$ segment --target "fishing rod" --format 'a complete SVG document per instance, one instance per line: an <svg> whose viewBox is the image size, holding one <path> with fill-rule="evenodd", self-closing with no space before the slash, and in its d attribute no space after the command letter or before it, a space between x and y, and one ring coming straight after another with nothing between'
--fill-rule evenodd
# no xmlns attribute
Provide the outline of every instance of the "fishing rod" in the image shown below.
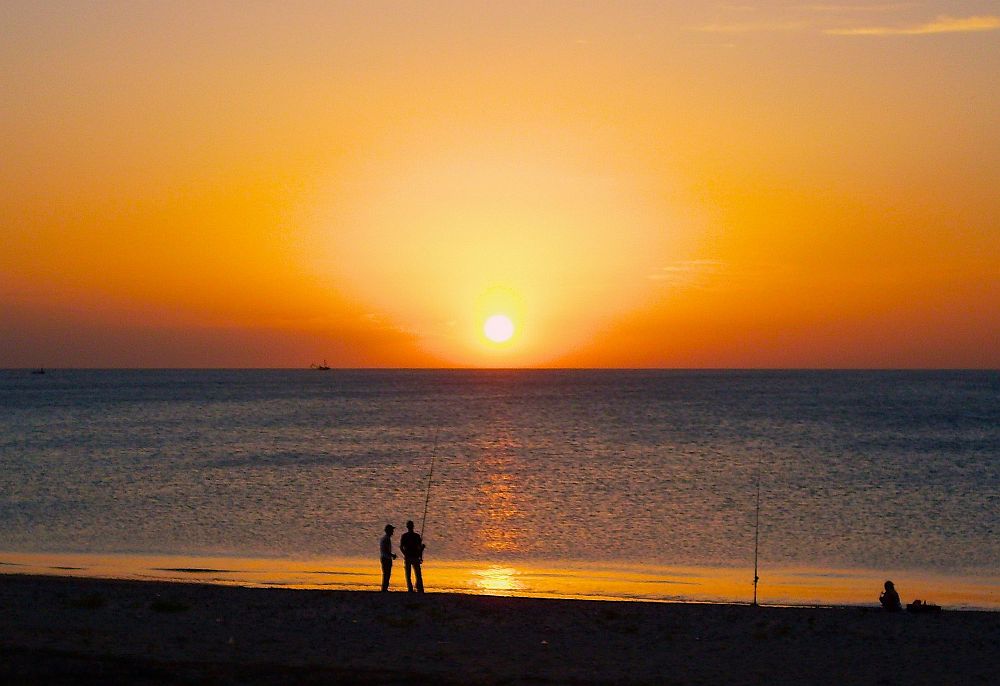
<svg viewBox="0 0 1000 686"><path fill-rule="evenodd" d="M759 457L757 468L756 491L755 526L754 557L754 574L753 583L754 589L752 606L758 606L757 597L757 590L759 578L758 571L759 530L760 498L761 468L761 461Z"/></svg>
<svg viewBox="0 0 1000 686"><path fill-rule="evenodd" d="M424 507L420 531L421 538L425 537L425 527L429 501L432 479L436 454L440 432L440 426L436 428L431 457L431 463L428 478L428 482L426 491Z"/></svg>

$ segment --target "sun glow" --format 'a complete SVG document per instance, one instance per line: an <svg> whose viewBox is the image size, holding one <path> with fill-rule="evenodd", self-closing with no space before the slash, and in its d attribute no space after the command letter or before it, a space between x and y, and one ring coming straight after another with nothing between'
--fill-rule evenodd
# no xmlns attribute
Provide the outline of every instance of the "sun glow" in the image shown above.
<svg viewBox="0 0 1000 686"><path fill-rule="evenodd" d="M3 100L4 130L0 232L0 367L30 368L56 360L71 367L301 367L325 358L336 367L808 367L997 367L998 276L1000 205L997 200L1000 98L983 97L996 83L983 58L1000 32L980 1L955 0L949 17L904 7L918 3L827 2L829 11L791 15L786 2L756 2L753 20L738 3L533 3L423 3L315 3L288 13L272 4L122 3L111 16L88 3L4 2L0 36ZM483 334L486 318L503 313L516 327L511 338L498 343ZM785 29L767 50L758 44L775 25ZM856 10L868 3L885 9L871 16ZM858 63L885 66L856 73Z"/></svg>
<svg viewBox="0 0 1000 686"><path fill-rule="evenodd" d="M445 366L495 366L502 355L503 367L544 366L582 345L627 302L632 309L644 304L651 282L647 277L663 263L662 255L681 238L682 231L661 231L673 215L667 205L609 174L601 153L582 155L588 147L574 137L543 128L508 135L506 130L474 136L467 132L435 131L433 138L403 142L386 150L383 157L362 159L306 200L305 221L313 227L308 241L300 244L322 280L333 274L340 292L379 317L388 331L396 330ZM495 315L505 315L513 324L512 336L502 341L485 334L484 322Z"/></svg>
<svg viewBox="0 0 1000 686"><path fill-rule="evenodd" d="M497 565L492 565L485 569L473 570L470 582L472 587L488 593L511 594L523 589L524 585L518 578L519 573L516 569Z"/></svg>
<svg viewBox="0 0 1000 686"><path fill-rule="evenodd" d="M508 316L501 314L497 314L489 317L484 324L484 334L490 340L496 343L502 343L507 341L514 335L514 324Z"/></svg>

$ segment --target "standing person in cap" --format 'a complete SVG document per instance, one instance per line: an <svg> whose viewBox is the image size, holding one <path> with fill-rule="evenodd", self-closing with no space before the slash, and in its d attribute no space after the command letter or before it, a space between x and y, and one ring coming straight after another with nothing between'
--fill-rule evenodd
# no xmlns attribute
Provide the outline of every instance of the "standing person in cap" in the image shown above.
<svg viewBox="0 0 1000 686"><path fill-rule="evenodd" d="M382 579L381 592L387 592L391 575L392 567L392 562L398 557L392 551L392 543L391 538L395 528L390 524L386 524L384 529L385 533L380 540L380 559L382 571Z"/></svg>
<svg viewBox="0 0 1000 686"><path fill-rule="evenodd" d="M408 592L414 591L411 575L411 570L415 571L417 590L420 594L424 592L421 568L423 552L425 548L420 535L414 531L414 525L413 520L406 521L407 532L402 535L400 541L400 548L404 556L405 570Z"/></svg>

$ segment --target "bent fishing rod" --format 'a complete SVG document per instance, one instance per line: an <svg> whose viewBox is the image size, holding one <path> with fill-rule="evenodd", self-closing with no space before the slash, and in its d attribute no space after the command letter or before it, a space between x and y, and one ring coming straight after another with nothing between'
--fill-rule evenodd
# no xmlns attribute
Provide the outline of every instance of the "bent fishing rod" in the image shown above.
<svg viewBox="0 0 1000 686"><path fill-rule="evenodd" d="M435 432L435 436L431 453L431 463L428 478L423 514L421 524L420 533L422 540L425 536L425 527L432 481L434 466L440 431L440 425Z"/></svg>

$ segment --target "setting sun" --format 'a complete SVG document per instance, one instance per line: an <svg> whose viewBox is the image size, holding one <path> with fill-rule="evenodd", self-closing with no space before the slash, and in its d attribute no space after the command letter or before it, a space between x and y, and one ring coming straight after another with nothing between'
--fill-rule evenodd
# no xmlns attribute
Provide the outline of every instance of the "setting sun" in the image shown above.
<svg viewBox="0 0 1000 686"><path fill-rule="evenodd" d="M484 334L490 340L497 343L502 343L508 341L512 336L514 332L514 325L510 318L505 315L498 314L492 316L487 319L484 325Z"/></svg>
<svg viewBox="0 0 1000 686"><path fill-rule="evenodd" d="M5 2L0 32L3 113L0 215L0 368L52 364L80 367L303 367L326 358L333 367L445 368L495 366L579 368L997 367L997 329L1000 204L997 198L1000 98L992 97L1000 16L983 2L657 3L350 3L253 3L231 11L211 4L105 3ZM497 314L511 322L487 334L483 324Z"/></svg>

